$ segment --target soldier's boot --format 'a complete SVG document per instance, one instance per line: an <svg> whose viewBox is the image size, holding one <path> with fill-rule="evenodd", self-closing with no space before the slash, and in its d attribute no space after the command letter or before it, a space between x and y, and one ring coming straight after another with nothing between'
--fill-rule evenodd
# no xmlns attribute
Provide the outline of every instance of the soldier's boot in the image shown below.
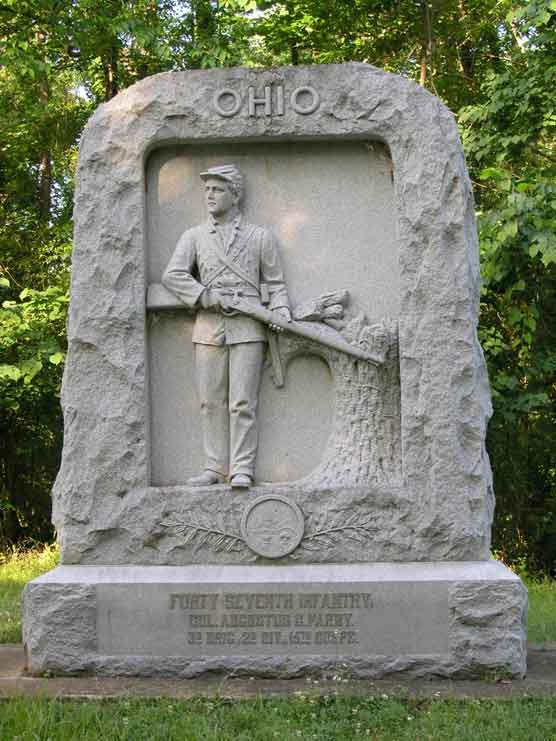
<svg viewBox="0 0 556 741"><path fill-rule="evenodd" d="M250 488L253 484L253 480L249 475L245 474L235 474L231 479L231 484L232 488Z"/></svg>
<svg viewBox="0 0 556 741"><path fill-rule="evenodd" d="M219 484L223 484L225 481L225 477L221 474L207 469L201 473L188 479L186 483L191 486L207 486Z"/></svg>

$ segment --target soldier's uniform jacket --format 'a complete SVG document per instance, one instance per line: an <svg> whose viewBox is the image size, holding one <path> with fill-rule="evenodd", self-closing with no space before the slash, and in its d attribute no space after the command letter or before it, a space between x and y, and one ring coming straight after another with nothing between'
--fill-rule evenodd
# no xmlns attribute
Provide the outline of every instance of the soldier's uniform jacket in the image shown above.
<svg viewBox="0 0 556 741"><path fill-rule="evenodd" d="M192 340L195 344L222 345L266 340L266 329L261 323L250 317L238 314L228 316L218 311L201 310L198 303L200 295L207 288L220 290L231 298L236 295L259 304L268 297L268 308L290 307L275 236L268 228L247 223L239 215L227 229L218 226L212 218L207 222L184 232L178 242L174 253L162 278L162 283L190 308L198 308Z"/></svg>

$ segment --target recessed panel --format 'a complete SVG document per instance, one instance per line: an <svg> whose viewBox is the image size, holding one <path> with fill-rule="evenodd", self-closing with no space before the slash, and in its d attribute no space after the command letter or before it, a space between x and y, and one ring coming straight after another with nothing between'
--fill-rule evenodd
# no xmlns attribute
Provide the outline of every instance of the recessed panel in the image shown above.
<svg viewBox="0 0 556 741"><path fill-rule="evenodd" d="M341 584L330 582L325 587L289 582L287 586L260 584L229 584L225 590L214 585L203 585L202 592L176 584L97 585L97 630L100 653L107 655L176 656L195 658L227 655L250 656L326 655L331 656L446 655L450 649L450 617L447 583L381 583Z"/></svg>
<svg viewBox="0 0 556 741"><path fill-rule="evenodd" d="M386 149L376 142L337 142L188 146L157 151L150 157L147 168L148 282L159 282L182 232L206 219L200 172L213 165L235 163L246 178L242 210L247 221L270 227L277 236L291 303L295 305L329 291L348 289L351 312L364 312L372 322L399 316L399 277L391 161ZM148 347L150 375L152 484L159 485L179 484L203 467L203 459L193 351L191 341L193 315L186 312L156 313L150 318ZM319 462L325 450L333 414L334 394L327 365L314 355L294 360L288 371L284 389L274 389L269 372L264 373L259 404L260 447L257 462L258 481L293 481L309 473Z"/></svg>

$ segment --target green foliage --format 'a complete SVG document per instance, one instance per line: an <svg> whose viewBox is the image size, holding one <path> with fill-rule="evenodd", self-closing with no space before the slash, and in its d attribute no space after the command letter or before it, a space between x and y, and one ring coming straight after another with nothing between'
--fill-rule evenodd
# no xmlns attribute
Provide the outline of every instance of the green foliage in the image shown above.
<svg viewBox="0 0 556 741"><path fill-rule="evenodd" d="M51 538L49 520L50 502L49 491L59 460L62 439L59 400L62 366L65 355L65 320L68 297L67 287L52 286L43 290L25 289L20 292L19 300L5 300L0 311L0 510L0 544L16 541L22 532L26 537Z"/></svg>
<svg viewBox="0 0 556 741"><path fill-rule="evenodd" d="M449 0L445 2L385 2L381 0L353 0L349 2L334 0L258 0L259 15L253 20L254 37L250 53L259 64L283 64L334 63L350 61L363 61L421 82L443 98L456 111L462 104L476 100L483 76L497 67L511 42L508 26L503 21L509 3L484 0Z"/></svg>
<svg viewBox="0 0 556 741"><path fill-rule="evenodd" d="M26 288L19 295L19 301L8 300L4 301L0 310L0 351L3 362L0 366L0 406L4 414L19 411L22 402L20 398L28 393L31 387L34 394L47 393L57 389L59 384L58 374L52 374L52 366L58 366L63 363L65 355L65 324L66 310L69 299L68 291L58 286L52 286L42 291Z"/></svg>
<svg viewBox="0 0 556 741"><path fill-rule="evenodd" d="M76 157L76 141L90 111L90 106L71 92L77 76L69 71L63 71L50 83L46 74L39 83L32 69L47 70L46 61L40 63L38 47L22 42L21 54L16 54L17 65L10 61L18 48L9 35L2 54L11 64L0 71L0 320L0 545L24 537L51 538L49 491L58 466L62 440L59 392L65 347L65 321L69 275L73 171Z"/></svg>
<svg viewBox="0 0 556 741"><path fill-rule="evenodd" d="M494 536L495 548L504 559L517 564L524 561L531 572L554 572L556 565L556 340L556 120L555 104L556 60L556 4L545 0L520 6L510 17L518 42L504 72L489 75L483 83L484 103L462 110L460 118L468 161L477 184L483 287L480 335L489 366L495 413L489 429L489 447L494 470L497 507Z"/></svg>

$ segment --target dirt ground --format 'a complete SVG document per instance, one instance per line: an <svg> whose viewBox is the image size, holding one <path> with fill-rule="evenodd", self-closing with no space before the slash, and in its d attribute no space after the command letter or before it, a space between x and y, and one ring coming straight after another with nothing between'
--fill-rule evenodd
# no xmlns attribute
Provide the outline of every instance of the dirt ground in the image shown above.
<svg viewBox="0 0 556 741"><path fill-rule="evenodd" d="M306 677L287 680L265 679L250 677L212 676L186 680L150 678L102 678L91 676L67 677L32 677L25 672L24 652L20 644L0 645L0 697L33 695L70 698L109 698L133 696L186 698L206 696L216 696L239 699L260 696L287 696L297 693L308 694L321 694L378 695L420 697L481 697L502 698L547 695L556 695L556 642L539 646L530 646L528 652L528 675L522 680L499 679L478 680L414 679L395 678L378 680L322 680Z"/></svg>

